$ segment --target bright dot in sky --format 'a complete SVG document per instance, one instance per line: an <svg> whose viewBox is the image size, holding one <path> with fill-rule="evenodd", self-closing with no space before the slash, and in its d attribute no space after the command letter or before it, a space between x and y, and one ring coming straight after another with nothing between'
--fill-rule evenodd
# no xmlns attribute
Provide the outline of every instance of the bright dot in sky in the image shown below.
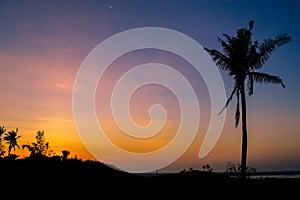
<svg viewBox="0 0 300 200"><path fill-rule="evenodd" d="M112 7L112 5L109 5L110 10Z"/></svg>

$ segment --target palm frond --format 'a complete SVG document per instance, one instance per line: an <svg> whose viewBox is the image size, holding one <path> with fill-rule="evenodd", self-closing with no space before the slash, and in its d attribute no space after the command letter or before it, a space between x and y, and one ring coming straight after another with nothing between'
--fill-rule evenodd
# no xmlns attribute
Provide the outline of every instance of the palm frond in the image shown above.
<svg viewBox="0 0 300 200"><path fill-rule="evenodd" d="M267 39L258 47L259 49L259 59L255 65L252 65L256 68L254 69L260 69L266 62L269 58L270 54L275 50L275 48L283 45L291 41L291 37L286 35L287 34L279 34L274 38L276 39Z"/></svg>
<svg viewBox="0 0 300 200"><path fill-rule="evenodd" d="M227 55L225 56L230 56L230 55L232 51L232 46L230 42L226 42L220 38L218 38L219 43L220 42L223 49L223 52Z"/></svg>
<svg viewBox="0 0 300 200"><path fill-rule="evenodd" d="M238 90L237 91L237 95L236 93L237 101L236 109L235 116L235 127L237 127L239 123L240 119L240 102L239 104L240 94Z"/></svg>
<svg viewBox="0 0 300 200"><path fill-rule="evenodd" d="M248 73L249 77L252 76L254 81L260 83L268 83L277 84L281 84L284 89L285 87L285 86L281 78L277 76L270 75L265 73L257 72L250 72Z"/></svg>
<svg viewBox="0 0 300 200"><path fill-rule="evenodd" d="M0 125L0 136L6 132L6 130L4 126L1 127Z"/></svg>
<svg viewBox="0 0 300 200"><path fill-rule="evenodd" d="M251 31L254 27L254 20L250 20L249 23L249 30Z"/></svg>
<svg viewBox="0 0 300 200"><path fill-rule="evenodd" d="M275 45L279 47L289 42L291 42L292 38L286 34L278 34L275 39Z"/></svg>
<svg viewBox="0 0 300 200"><path fill-rule="evenodd" d="M227 108L232 99L238 88L239 87L235 86L231 94L227 100L224 107L223 108L218 114L219 115L223 112L225 108Z"/></svg>
<svg viewBox="0 0 300 200"><path fill-rule="evenodd" d="M233 38L227 34L223 34L224 38L225 37L227 41L227 43L232 44L233 42Z"/></svg>
<svg viewBox="0 0 300 200"><path fill-rule="evenodd" d="M213 60L216 64L218 66L223 70L228 70L228 69L230 65L228 57L223 54L222 53L218 51L213 49L209 49L204 47L205 50L209 53Z"/></svg>

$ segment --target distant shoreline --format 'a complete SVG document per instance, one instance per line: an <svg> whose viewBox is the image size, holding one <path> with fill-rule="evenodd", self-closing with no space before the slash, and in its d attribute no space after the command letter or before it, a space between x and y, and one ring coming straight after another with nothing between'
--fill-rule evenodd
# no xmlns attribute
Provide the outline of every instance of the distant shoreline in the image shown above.
<svg viewBox="0 0 300 200"><path fill-rule="evenodd" d="M256 178L300 178L300 171L265 171L261 172L257 172L256 174L251 174L251 177Z"/></svg>
<svg viewBox="0 0 300 200"><path fill-rule="evenodd" d="M257 178L265 178L269 177L276 178L300 178L300 170L284 170L280 171L280 170L278 171L259 171L255 173L249 173L250 177ZM147 177L151 176L164 175L171 174L175 174L179 172L157 172L159 173L153 172L149 172L151 173L132 173L141 176ZM233 176L237 176L240 174L236 173L232 173L229 175ZM214 172L220 174L225 174L225 172Z"/></svg>

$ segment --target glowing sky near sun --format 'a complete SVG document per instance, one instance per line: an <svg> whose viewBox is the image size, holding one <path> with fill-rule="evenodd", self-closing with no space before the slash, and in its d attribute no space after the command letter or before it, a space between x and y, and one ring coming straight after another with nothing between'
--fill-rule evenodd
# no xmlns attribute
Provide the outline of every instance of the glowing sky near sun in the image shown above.
<svg viewBox="0 0 300 200"><path fill-rule="evenodd" d="M25 1L0 1L0 95L0 126L5 126L7 130L18 128L21 136L19 144L33 142L37 130L45 130L45 136L54 152L61 155L61 150L68 149L72 155L85 159L94 159L81 142L73 120L72 107L72 92L76 74L83 60L96 45L110 36L129 29L148 26L169 28L182 32L208 48L220 49L217 37L222 37L223 32L232 36L238 28L247 26L250 19L255 20L253 37L260 41L268 37L274 37L279 33L288 33L292 38L292 42L276 50L264 67L264 72L281 76L286 86L285 90L277 85L255 85L253 97L247 98L248 108L249 147L248 152L249 164L260 169L275 170L300 169L300 105L299 53L300 49L300 18L298 10L300 3L296 1L281 1L276 4L272 1L251 1L235 0L213 1L147 1L123 1L119 0L85 1L43 1L33 0ZM207 129L210 116L210 98L204 82L201 77L197 76L186 61L167 52L147 50L129 54L115 61L99 84L95 97L95 106L99 122L110 135L111 140L117 145L130 151L141 152L151 151L167 144L174 135L180 119L178 104L173 94L165 88L155 85L142 87L134 94L130 103L131 113L135 122L140 125L149 124L148 108L156 102L164 105L169 117L162 132L149 141L133 139L123 135L114 122L110 110L110 95L113 85L124 72L134 66L149 62L155 62L172 66L188 77L196 92L201 112L198 134L189 149L175 162L163 170L177 170L190 167L199 168L208 162L214 170L224 170L227 161L238 163L240 159L240 146L241 140L240 127L234 128L234 102L229 106L223 131L216 145L207 157L199 160L198 153ZM226 73L221 72L225 84L227 95L232 91L232 81ZM27 156L26 150L17 150L18 155Z"/></svg>

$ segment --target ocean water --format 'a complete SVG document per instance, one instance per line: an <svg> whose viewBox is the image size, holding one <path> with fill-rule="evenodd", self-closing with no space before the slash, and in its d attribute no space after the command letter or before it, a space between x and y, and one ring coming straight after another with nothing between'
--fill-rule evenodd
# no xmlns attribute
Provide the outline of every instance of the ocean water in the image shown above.
<svg viewBox="0 0 300 200"><path fill-rule="evenodd" d="M272 174L268 175L253 175L250 177L255 178L300 178L300 174Z"/></svg>
<svg viewBox="0 0 300 200"><path fill-rule="evenodd" d="M300 178L300 171L296 170L298 171L260 171L255 173L249 176L252 178L298 178L296 179Z"/></svg>
<svg viewBox="0 0 300 200"><path fill-rule="evenodd" d="M258 172L255 174L249 176L252 178L299 178L300 180L300 171L267 171L263 172ZM144 176L153 176L167 174L173 174L171 173L137 173L137 175ZM219 173L223 174L225 172L217 172L215 173ZM232 176L238 176L238 174L234 175Z"/></svg>

